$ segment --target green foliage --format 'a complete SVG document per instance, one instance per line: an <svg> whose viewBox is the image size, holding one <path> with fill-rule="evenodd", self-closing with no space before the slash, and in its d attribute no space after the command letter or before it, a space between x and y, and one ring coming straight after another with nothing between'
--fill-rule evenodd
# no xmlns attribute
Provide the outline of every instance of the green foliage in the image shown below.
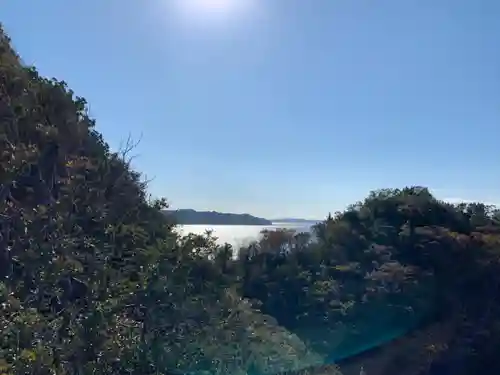
<svg viewBox="0 0 500 375"><path fill-rule="evenodd" d="M240 290L243 296L261 301L263 313L274 316L280 324L296 334L312 349L330 359L341 359L415 329L422 329L430 323L456 321L455 334L444 352L434 356L435 366L455 366L453 372L458 374L455 363L460 357L461 371L472 368L479 373L499 373L500 363L492 356L493 348L499 347L500 277L500 222L496 208L480 204L465 204L453 205L437 200L423 187L410 187L402 189L389 189L373 192L363 201L351 206L344 212L329 217L314 227L315 241L303 241L300 235L284 231L263 234L260 241L240 250L237 265L241 269ZM399 361L398 374L414 369L415 361ZM433 368L431 363L426 367L429 372ZM416 355L414 348L408 356Z"/></svg>

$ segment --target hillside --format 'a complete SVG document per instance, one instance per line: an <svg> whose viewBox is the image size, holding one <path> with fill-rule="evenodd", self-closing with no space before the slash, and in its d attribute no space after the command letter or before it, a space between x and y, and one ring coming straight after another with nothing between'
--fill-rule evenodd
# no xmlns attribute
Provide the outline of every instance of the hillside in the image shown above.
<svg viewBox="0 0 500 375"><path fill-rule="evenodd" d="M245 214L224 213L212 211L197 211L190 209L183 209L179 210L164 210L165 214L174 220L175 223L182 225L272 225L271 221L261 218Z"/></svg>
<svg viewBox="0 0 500 375"><path fill-rule="evenodd" d="M500 254L500 215L497 209L480 203L451 205L436 199L425 188L414 187L401 189L385 189L371 193L364 201L353 205L344 212L328 218L314 229L320 243L304 245L304 242L291 241L296 250L288 254L285 261L279 255L274 261L267 250L265 254L245 259L247 266L261 264L264 270L262 275L252 273L251 281L244 281L245 296L263 301L262 311L275 316L280 323L297 334L316 351L332 360L346 360L345 353L349 353L354 361L363 361L363 352L391 345L393 338L424 333L430 325L443 326L432 332L445 331L446 322L452 320L458 322L451 336L443 343L443 336L436 333L431 341L417 340L423 353L430 347L432 356L425 365L413 360L419 345L395 356L384 354L386 366L399 368L399 373L438 374L498 373L500 364L493 353L493 348L499 347L498 314L500 308L497 297L499 292L498 262ZM283 280L283 263L296 277ZM306 286L306 292L293 289L296 284ZM282 242L291 243L284 232ZM378 358L371 363L380 363ZM247 253L241 252L244 259Z"/></svg>
<svg viewBox="0 0 500 375"><path fill-rule="evenodd" d="M339 375L339 369L355 375L363 364L367 375L495 375L500 374L500 211L480 203L451 204L438 200L425 188L416 186L372 191L365 199L315 225L312 234L288 230L264 231L256 242L237 249L217 243L211 235L179 235L165 213L168 208L165 199L150 201L142 174L131 169L127 152L112 151L96 129L96 121L88 116L87 103L59 80L43 78L34 67L22 66L4 32L0 33L0 374L11 375L223 375Z"/></svg>

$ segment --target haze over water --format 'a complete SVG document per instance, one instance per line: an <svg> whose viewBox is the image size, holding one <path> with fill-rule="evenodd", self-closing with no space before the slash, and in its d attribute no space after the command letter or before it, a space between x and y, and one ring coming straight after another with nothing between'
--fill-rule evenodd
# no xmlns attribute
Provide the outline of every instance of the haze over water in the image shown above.
<svg viewBox="0 0 500 375"><path fill-rule="evenodd" d="M228 243L235 247L247 244L259 237L260 232L266 229L273 230L281 228L290 229L294 229L298 232L306 232L310 231L315 222L307 222L303 223L273 223L273 225L267 226L232 225L180 225L178 230L184 234L192 233L197 234L204 234L208 229L212 231L214 236L218 238L217 242L221 244Z"/></svg>

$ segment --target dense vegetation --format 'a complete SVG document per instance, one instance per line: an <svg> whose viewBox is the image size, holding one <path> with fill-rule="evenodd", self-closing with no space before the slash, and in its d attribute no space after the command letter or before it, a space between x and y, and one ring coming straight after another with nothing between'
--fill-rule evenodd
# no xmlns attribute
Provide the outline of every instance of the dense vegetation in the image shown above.
<svg viewBox="0 0 500 375"><path fill-rule="evenodd" d="M140 175L130 169L126 153L111 152L88 116L84 99L75 96L64 82L41 77L33 67L23 67L4 33L0 31L0 374L173 374L190 373L271 374L308 368L303 373L337 373L336 366L322 366L399 337L398 352L383 362L385 374L500 374L500 361L497 354L500 344L500 216L497 211L482 204L451 205L435 199L427 189L416 187L372 192L367 199L323 221L314 228L315 242L306 234L287 231L264 232L259 241L239 250L235 260L231 246L219 246L211 236L179 236L161 211L167 208L164 200L150 200ZM379 368L365 368L368 374L383 373Z"/></svg>
<svg viewBox="0 0 500 375"><path fill-rule="evenodd" d="M241 214L201 211L197 211L190 209L183 209L179 210L164 210L165 214L173 219L178 225L272 225L272 222L263 218L256 217L248 214Z"/></svg>

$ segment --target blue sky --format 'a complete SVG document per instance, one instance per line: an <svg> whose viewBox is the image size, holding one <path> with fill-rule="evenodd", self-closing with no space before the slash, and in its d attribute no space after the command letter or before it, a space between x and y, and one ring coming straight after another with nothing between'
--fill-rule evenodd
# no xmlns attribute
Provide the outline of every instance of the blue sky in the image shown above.
<svg viewBox="0 0 500 375"><path fill-rule="evenodd" d="M371 189L419 184L429 187L441 198L500 202L500 0L253 0L252 6L215 17L212 11L181 12L174 0L123 0L49 1L18 0L2 2L1 20L26 64L34 63L43 74L66 80L76 93L87 98L98 127L112 147L117 148L128 135L140 140L133 166L155 180L150 183L151 194L166 197L175 208L211 209L234 212L247 212L268 217L287 216L318 218L363 198Z"/></svg>

